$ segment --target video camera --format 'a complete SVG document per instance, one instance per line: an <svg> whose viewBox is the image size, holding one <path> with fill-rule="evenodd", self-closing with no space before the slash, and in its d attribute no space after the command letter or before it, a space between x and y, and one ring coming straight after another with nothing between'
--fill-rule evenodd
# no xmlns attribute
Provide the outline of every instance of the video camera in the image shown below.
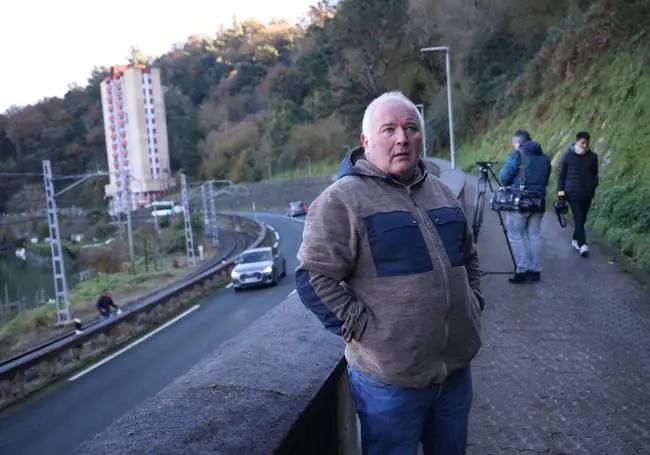
<svg viewBox="0 0 650 455"><path fill-rule="evenodd" d="M559 223L561 227L565 227L567 223L566 214L568 214L569 208L566 199L563 197L559 197L554 201L553 206Z"/></svg>

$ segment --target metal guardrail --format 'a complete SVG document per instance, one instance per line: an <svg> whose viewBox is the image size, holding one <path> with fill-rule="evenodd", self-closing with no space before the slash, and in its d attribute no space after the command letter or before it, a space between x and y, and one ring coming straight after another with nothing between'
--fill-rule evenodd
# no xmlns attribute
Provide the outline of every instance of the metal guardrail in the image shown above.
<svg viewBox="0 0 650 455"><path fill-rule="evenodd" d="M26 351L6 359L0 362L0 375L5 373L19 366L30 363L68 343L72 339L76 340L80 337L91 334L97 329L113 325L141 310L159 301L167 299L177 293L230 266L234 260L233 252L237 250L237 244L234 240L227 253L211 261L209 266L204 265L198 270L191 272L183 277L181 281L172 284L123 305L123 313L119 316L104 320L100 318L95 318L82 326L82 331L70 331L57 336ZM262 222L249 220L260 225L260 232L257 238L250 247L254 248L260 245L266 236L267 226Z"/></svg>

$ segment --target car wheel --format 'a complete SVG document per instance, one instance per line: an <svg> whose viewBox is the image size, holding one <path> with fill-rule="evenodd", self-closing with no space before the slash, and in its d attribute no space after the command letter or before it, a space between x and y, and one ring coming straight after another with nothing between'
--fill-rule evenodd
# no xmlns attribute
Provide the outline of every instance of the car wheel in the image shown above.
<svg viewBox="0 0 650 455"><path fill-rule="evenodd" d="M287 261L283 262L283 271L281 275L281 277L286 277L287 275L286 266L286 262Z"/></svg>
<svg viewBox="0 0 650 455"><path fill-rule="evenodd" d="M234 287L234 291L236 292L240 292L241 290L241 288L239 287Z"/></svg>
<svg viewBox="0 0 650 455"><path fill-rule="evenodd" d="M274 270L273 272L272 283L274 286L278 284L278 279L277 272Z"/></svg>

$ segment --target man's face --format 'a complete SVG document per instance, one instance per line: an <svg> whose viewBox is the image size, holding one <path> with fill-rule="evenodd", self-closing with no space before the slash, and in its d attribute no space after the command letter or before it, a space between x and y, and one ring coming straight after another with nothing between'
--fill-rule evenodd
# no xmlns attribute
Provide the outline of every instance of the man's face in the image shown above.
<svg viewBox="0 0 650 455"><path fill-rule="evenodd" d="M587 150L589 147L589 140L585 138L582 138L576 141L576 145L585 150Z"/></svg>
<svg viewBox="0 0 650 455"><path fill-rule="evenodd" d="M401 181L406 182L410 179L420 157L422 146L422 135L416 111L404 103L398 100L384 100L374 107L370 121L370 132L368 137L361 135L361 141L364 147L367 159L378 168L384 172L393 174Z"/></svg>

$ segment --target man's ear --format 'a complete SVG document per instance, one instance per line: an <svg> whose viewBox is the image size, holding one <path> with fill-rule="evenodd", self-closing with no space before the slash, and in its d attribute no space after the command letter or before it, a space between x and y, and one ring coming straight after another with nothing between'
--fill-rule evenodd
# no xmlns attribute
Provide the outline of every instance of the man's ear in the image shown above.
<svg viewBox="0 0 650 455"><path fill-rule="evenodd" d="M368 139L362 132L360 135L360 141L364 148L365 149L367 149Z"/></svg>

